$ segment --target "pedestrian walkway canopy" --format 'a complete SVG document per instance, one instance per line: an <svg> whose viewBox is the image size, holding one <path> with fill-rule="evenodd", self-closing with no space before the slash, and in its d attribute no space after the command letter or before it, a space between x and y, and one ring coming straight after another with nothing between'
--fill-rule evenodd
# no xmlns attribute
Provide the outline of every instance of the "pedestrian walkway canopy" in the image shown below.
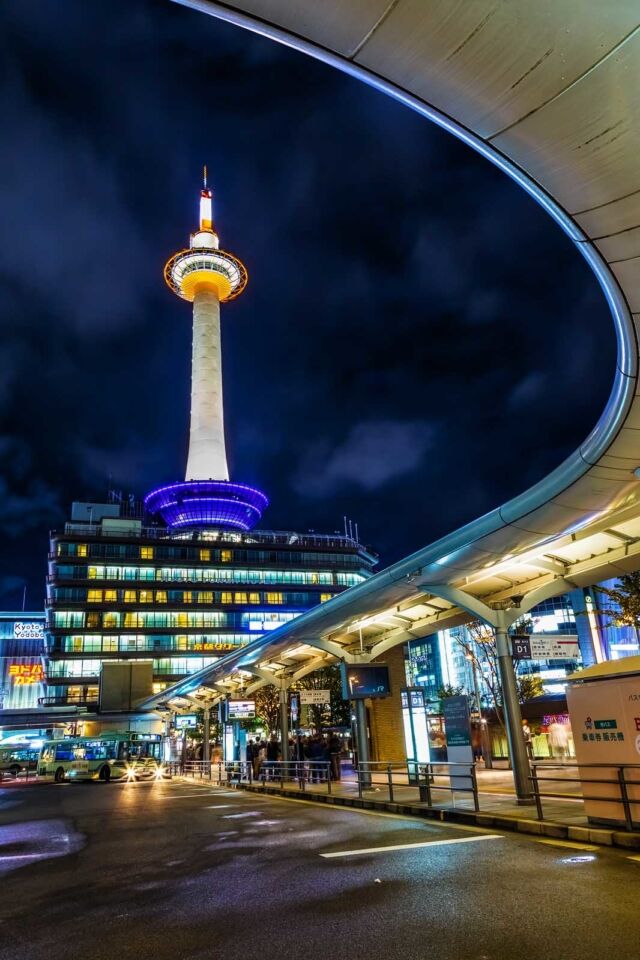
<svg viewBox="0 0 640 960"><path fill-rule="evenodd" d="M640 565L640 408L636 327L640 311L640 6L628 0L539 0L469 0L463 4L442 0L256 0L220 4L204 0L176 0L184 5L282 42L364 81L439 125L493 162L534 198L569 236L595 273L610 308L618 346L611 395L602 416L582 445L547 477L520 496L266 636L149 700L148 707L192 708L192 698L216 699L241 688L245 693L266 682L287 682L332 660L379 656L396 644L501 608L525 612L543 599L635 569ZM560 330L564 295L560 289L557 303Z"/></svg>

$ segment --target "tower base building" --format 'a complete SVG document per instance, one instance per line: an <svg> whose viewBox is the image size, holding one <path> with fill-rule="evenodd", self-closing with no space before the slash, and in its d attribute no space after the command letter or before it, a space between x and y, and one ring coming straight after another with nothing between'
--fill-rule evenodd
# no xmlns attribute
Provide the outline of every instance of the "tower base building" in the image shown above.
<svg viewBox="0 0 640 960"><path fill-rule="evenodd" d="M378 557L350 537L263 530L245 532L221 527L184 531L152 525L146 516L122 516L131 513L129 505L76 503L65 529L51 533L47 590L47 647L46 676L48 695L60 703L97 703L102 662L115 660L151 660L154 692L215 661L228 652L281 625L370 576Z"/></svg>

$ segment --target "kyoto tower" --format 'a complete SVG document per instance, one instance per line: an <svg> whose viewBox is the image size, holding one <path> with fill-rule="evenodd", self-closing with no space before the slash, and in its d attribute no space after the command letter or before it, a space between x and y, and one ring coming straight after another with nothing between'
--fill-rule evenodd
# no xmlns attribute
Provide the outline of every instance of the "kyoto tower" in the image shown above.
<svg viewBox="0 0 640 960"><path fill-rule="evenodd" d="M169 288L181 298L193 303L191 400L189 446L185 480L161 487L149 493L145 499L146 510L152 514L160 514L171 529L220 527L246 531L257 525L269 499L260 491L250 486L230 481L226 455L224 428L220 316L220 304L238 297L247 286L247 271L239 259L219 247L219 238L213 224L212 193L208 186L205 166L203 188L200 195L200 218L198 230L191 235L189 248L174 254L165 265L164 275Z"/></svg>

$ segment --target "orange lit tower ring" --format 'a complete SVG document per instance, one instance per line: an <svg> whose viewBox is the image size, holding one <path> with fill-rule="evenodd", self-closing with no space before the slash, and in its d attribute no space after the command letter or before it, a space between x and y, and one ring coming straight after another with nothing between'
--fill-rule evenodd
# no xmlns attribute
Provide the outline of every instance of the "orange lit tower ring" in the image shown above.
<svg viewBox="0 0 640 960"><path fill-rule="evenodd" d="M164 270L165 281L171 290L186 301L193 302L197 289L211 289L215 291L220 302L230 301L239 296L245 288L248 280L248 274L244 265L238 258L223 250L201 247L181 250L167 261Z"/></svg>

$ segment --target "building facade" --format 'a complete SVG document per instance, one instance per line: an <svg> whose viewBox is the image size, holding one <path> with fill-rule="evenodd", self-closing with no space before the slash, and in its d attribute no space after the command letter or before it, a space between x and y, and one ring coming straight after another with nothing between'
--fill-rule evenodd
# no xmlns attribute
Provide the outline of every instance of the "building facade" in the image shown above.
<svg viewBox="0 0 640 960"><path fill-rule="evenodd" d="M240 532L219 528L175 532L140 519L115 516L114 504L74 504L75 519L51 535L47 592L47 655L46 676L49 696L72 702L96 702L103 660L153 659L154 692L209 664L227 652L283 624L369 576L377 558L350 537L270 531Z"/></svg>
<svg viewBox="0 0 640 960"><path fill-rule="evenodd" d="M45 611L34 612L16 611L2 611L0 615L0 711L16 710L37 708L46 695L45 648Z"/></svg>

